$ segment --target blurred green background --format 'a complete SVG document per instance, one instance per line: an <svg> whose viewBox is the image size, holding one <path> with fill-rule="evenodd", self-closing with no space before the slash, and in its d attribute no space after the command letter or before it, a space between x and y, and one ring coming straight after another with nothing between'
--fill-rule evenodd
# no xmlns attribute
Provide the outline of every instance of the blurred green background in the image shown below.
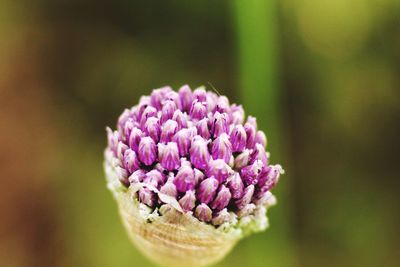
<svg viewBox="0 0 400 267"><path fill-rule="evenodd" d="M0 266L153 266L132 247L121 224L111 194L106 190L102 165L106 125L113 126L122 110L137 103L140 96L164 85L178 87L186 83L194 87L210 83L234 102L243 103L248 114L256 115L260 126L267 134L273 162L280 162L287 169L277 188L278 205L270 210L270 230L244 239L219 266L311 267L316 266L398 266L400 252L399 175L397 171L400 163L400 6L399 0L259 0L206 1L60 0L0 0Z"/></svg>

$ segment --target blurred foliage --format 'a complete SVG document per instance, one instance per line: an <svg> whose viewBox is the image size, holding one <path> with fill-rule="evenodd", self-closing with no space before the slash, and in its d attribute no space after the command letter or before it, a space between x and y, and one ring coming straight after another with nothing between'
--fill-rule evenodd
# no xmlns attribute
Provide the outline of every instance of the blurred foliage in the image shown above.
<svg viewBox="0 0 400 267"><path fill-rule="evenodd" d="M130 243L120 223L115 204L105 186L102 164L106 125L113 125L123 109L136 103L141 95L149 93L151 89L168 84L177 87L185 83L195 87L209 82L234 102L243 103L246 110L255 115L269 138L272 161L282 163L287 171L276 191L280 203L270 211L271 229L242 241L220 266L397 266L400 234L398 166L400 146L400 75L400 2L396 0L374 0L190 1L135 1L131 0L99 1L1 0L0 5L0 148L0 165L2 172L0 183L0 266L152 266Z"/></svg>

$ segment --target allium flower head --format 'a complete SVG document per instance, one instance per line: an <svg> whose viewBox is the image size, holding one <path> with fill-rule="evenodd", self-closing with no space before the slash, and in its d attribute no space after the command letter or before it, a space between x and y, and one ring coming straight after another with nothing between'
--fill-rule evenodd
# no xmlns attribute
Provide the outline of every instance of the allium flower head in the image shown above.
<svg viewBox="0 0 400 267"><path fill-rule="evenodd" d="M105 151L105 165L109 187L113 192L119 202L129 192L132 203L137 203L140 217L145 215L147 221L168 216L169 226L173 220L169 216L172 210L185 217L224 233L234 233L238 237L251 232L263 230L267 227L266 208L276 202L270 190L276 185L283 170L280 165L270 165L269 154L265 151L267 143L266 135L258 129L256 119L250 116L246 120L242 106L230 103L227 97L199 88L192 91L186 84L175 93L169 86L153 90L150 96L143 96L137 105L125 110L118 119L116 130L107 129L108 146ZM119 208L127 209L125 203ZM122 214L130 218L125 210ZM132 224L132 218L126 224Z"/></svg>

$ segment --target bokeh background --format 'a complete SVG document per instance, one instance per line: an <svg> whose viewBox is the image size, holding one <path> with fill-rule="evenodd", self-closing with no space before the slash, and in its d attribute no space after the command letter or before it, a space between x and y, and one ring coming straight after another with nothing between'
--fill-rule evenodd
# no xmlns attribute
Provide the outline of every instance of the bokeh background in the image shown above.
<svg viewBox="0 0 400 267"><path fill-rule="evenodd" d="M287 169L276 191L280 203L270 211L271 229L243 240L219 266L311 267L316 266L398 266L400 251L399 177L400 149L400 0L316 0L146 1L122 0L107 1L93 0L0 0L0 266L99 266L154 266L133 249L121 225L111 193L106 190L102 165L106 125L113 126L122 109L136 104L141 94L149 94L151 89L167 85L177 88L186 83L194 87L211 84L233 101L243 103L248 114L256 115L260 126L267 134L273 162L280 162Z"/></svg>

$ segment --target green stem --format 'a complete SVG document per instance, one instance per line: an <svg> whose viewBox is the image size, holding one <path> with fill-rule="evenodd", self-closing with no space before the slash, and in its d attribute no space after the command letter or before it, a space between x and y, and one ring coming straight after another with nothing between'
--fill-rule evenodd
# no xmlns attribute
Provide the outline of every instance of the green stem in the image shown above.
<svg viewBox="0 0 400 267"><path fill-rule="evenodd" d="M235 30L237 39L239 96L247 115L252 115L258 118L259 128L265 131L269 141L267 149L272 153L272 162L280 162L283 157L284 146L281 140L283 136L281 130L280 93L278 79L278 52L276 28L277 24L277 10L276 1L270 0L233 0L233 16L235 20ZM253 238L252 242L244 243L240 249L249 250L248 253L239 253L246 259L240 258L249 266L293 266L293 253L290 236L289 202L287 198L289 187L285 175L278 186L278 190L273 192L278 195L279 205L271 209L270 216L271 229L265 233Z"/></svg>

